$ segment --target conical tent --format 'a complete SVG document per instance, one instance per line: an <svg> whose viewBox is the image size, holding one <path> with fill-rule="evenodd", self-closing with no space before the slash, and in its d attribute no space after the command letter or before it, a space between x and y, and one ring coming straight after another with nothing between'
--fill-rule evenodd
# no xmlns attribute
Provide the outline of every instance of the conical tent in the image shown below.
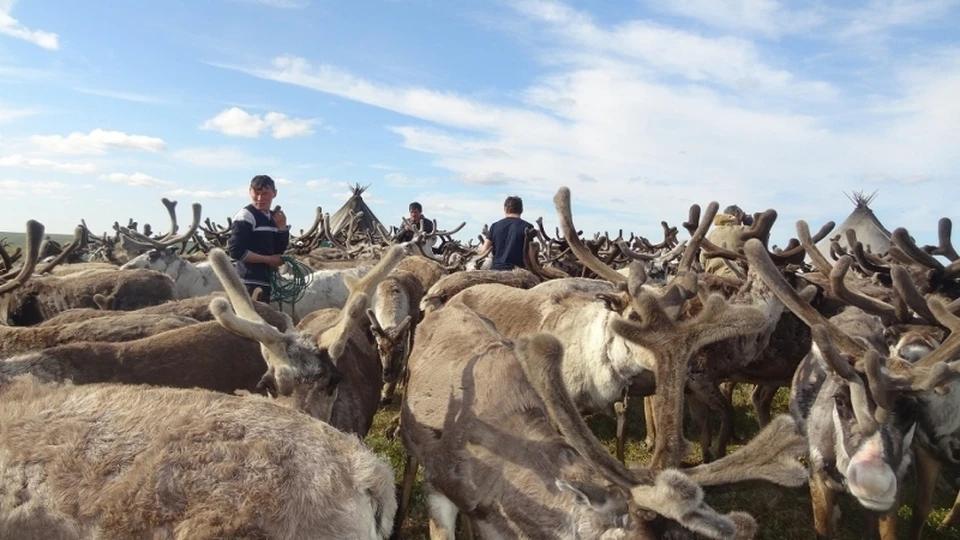
<svg viewBox="0 0 960 540"><path fill-rule="evenodd" d="M362 194L371 186L363 186L356 184L351 187L352 194L345 204L330 217L330 226L333 231L338 231L342 228L346 228L351 217L351 212L364 212L358 225L358 231L367 230L376 237L380 236L377 225L382 225L369 207L362 198Z"/></svg>
<svg viewBox="0 0 960 540"><path fill-rule="evenodd" d="M853 229L859 242L863 244L864 248L874 253L885 253L889 250L891 233L885 228L868 205L876 196L876 192L868 196L856 191L852 196L848 196L855 205L854 211L835 229L824 239L817 244L817 248L824 254L830 253L830 239L837 235L841 235L839 242L842 247L849 248L845 233L849 229Z"/></svg>

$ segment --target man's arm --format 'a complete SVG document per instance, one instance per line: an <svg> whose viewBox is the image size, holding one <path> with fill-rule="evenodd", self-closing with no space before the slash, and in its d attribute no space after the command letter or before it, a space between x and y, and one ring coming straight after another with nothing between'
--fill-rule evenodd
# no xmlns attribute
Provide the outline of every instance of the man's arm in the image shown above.
<svg viewBox="0 0 960 540"><path fill-rule="evenodd" d="M258 264L268 264L272 266L279 266L282 262L279 255L273 255L269 256L256 253L249 248L253 232L253 224L250 223L243 219L234 219L231 228L231 233L228 243L228 254L232 259L249 263Z"/></svg>
<svg viewBox="0 0 960 540"><path fill-rule="evenodd" d="M483 243L480 250L477 255L477 259L485 257L492 249L493 245L492 241L488 238L486 238Z"/></svg>

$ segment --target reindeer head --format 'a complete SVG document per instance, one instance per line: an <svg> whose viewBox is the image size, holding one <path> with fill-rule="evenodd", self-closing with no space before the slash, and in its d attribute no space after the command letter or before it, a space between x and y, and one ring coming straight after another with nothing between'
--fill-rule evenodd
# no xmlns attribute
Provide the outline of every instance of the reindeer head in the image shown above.
<svg viewBox="0 0 960 540"><path fill-rule="evenodd" d="M259 386L274 395L290 397L296 407L324 421L328 421L341 377L330 352L320 348L312 338L290 330L283 332L265 322L256 311L250 298L246 293L225 252L219 249L212 249L209 255L210 262L225 288L229 300L215 297L210 304L211 312L220 324L232 332L260 343L262 355L268 367ZM293 323L289 320L287 327L293 329Z"/></svg>
<svg viewBox="0 0 960 540"><path fill-rule="evenodd" d="M814 466L822 468L832 480L845 487L866 508L881 512L889 510L896 501L899 487L911 460L909 451L916 429L915 405L911 396L895 392L890 386L880 354L873 350L866 350L854 364L836 349L822 326L818 325L812 329L815 346L798 371L794 391L803 390L811 379L810 363L818 363L826 377L821 380L808 416L808 431L813 451Z"/></svg>
<svg viewBox="0 0 960 540"><path fill-rule="evenodd" d="M403 370L403 361L406 357L409 335L408 331L411 323L411 316L407 315L398 325L383 328L377 319L373 309L367 309L366 313L371 323L370 329L375 340L383 371L382 378L384 383L391 383L396 382Z"/></svg>

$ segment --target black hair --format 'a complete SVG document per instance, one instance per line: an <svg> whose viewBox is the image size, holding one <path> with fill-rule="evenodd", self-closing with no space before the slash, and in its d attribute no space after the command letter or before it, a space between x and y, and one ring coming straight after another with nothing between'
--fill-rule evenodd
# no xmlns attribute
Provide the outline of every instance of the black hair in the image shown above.
<svg viewBox="0 0 960 540"><path fill-rule="evenodd" d="M523 202L521 198L517 196L510 196L506 198L504 204L504 208L505 212L512 214L522 214L523 210Z"/></svg>
<svg viewBox="0 0 960 540"><path fill-rule="evenodd" d="M408 207L408 211L414 211L414 210L418 211L422 213L422 205L418 202L411 202Z"/></svg>
<svg viewBox="0 0 960 540"><path fill-rule="evenodd" d="M250 184L250 188L256 190L267 188L271 189L276 190L276 186L274 180L270 176L266 175L256 175L251 179Z"/></svg>

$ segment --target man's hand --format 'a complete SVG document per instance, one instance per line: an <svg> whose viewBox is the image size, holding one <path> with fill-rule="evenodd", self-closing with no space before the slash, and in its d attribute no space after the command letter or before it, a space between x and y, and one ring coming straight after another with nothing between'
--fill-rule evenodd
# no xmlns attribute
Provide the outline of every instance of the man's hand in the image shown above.
<svg viewBox="0 0 960 540"><path fill-rule="evenodd" d="M267 261L266 262L270 267L276 268L284 264L282 260L281 255L272 255L266 257Z"/></svg>
<svg viewBox="0 0 960 540"><path fill-rule="evenodd" d="M281 230L286 229L287 225L287 219L282 209L278 206L275 211L273 215L273 219L277 228Z"/></svg>

